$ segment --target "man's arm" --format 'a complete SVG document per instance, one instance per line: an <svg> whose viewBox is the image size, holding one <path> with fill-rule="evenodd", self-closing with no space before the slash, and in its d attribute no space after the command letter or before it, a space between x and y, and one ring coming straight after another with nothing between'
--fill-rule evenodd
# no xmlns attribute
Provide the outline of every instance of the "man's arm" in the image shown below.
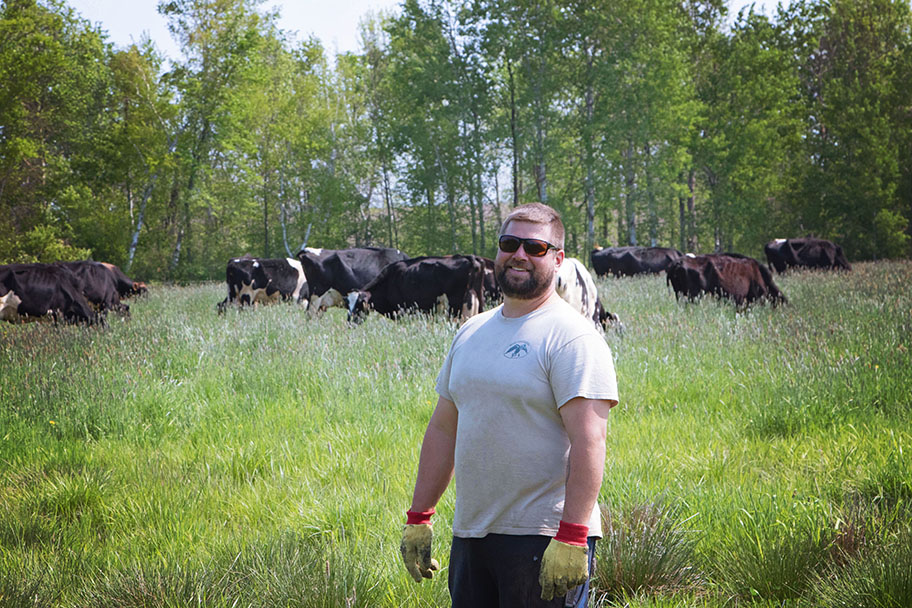
<svg viewBox="0 0 912 608"><path fill-rule="evenodd" d="M458 416L458 411L453 401L440 397L427 427L421 449L416 483L410 511L425 512L434 508L451 481L454 469L454 457Z"/></svg>
<svg viewBox="0 0 912 608"><path fill-rule="evenodd" d="M585 582L589 574L588 568L589 558L586 544L589 522L601 486L606 451L607 415L615 401L587 399L578 397L569 401L558 410L570 440L569 471L566 483L565 504L557 535L550 542L542 556L539 579L542 590L541 598L549 602L553 597L566 594L569 589Z"/></svg>
<svg viewBox="0 0 912 608"><path fill-rule="evenodd" d="M610 409L615 402L607 400L589 399L577 397L564 404L559 411L571 444L569 458L569 471L566 487L565 503L562 518L563 522L587 525L595 505L602 482L606 452L607 417Z"/></svg>

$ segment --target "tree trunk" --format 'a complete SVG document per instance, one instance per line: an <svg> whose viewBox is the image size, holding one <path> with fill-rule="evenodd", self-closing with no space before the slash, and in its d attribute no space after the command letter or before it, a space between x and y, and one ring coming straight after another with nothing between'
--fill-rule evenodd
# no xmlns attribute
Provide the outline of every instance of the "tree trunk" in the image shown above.
<svg viewBox="0 0 912 608"><path fill-rule="evenodd" d="M152 193L159 173L155 173L151 178L149 183L143 192L137 215L137 221L131 237L126 264L124 270L127 274L130 271L138 244L138 240L144 223L144 217L147 203Z"/></svg>
<svg viewBox="0 0 912 608"><path fill-rule="evenodd" d="M626 161L625 166L625 208L627 235L627 241L628 245L637 246L637 236L635 194L636 180L635 176L634 161L635 150L633 142L631 141L625 154Z"/></svg>
<svg viewBox="0 0 912 608"><path fill-rule="evenodd" d="M647 142L644 147L645 159L645 175L649 222L648 223L650 242L650 246L654 247L657 246L658 227L658 213L654 189L652 181L651 151L651 145Z"/></svg>
<svg viewBox="0 0 912 608"><path fill-rule="evenodd" d="M685 209L686 209L684 197L678 196L679 218L679 249L682 251L687 251L686 246L686 242L687 226Z"/></svg>
<svg viewBox="0 0 912 608"><path fill-rule="evenodd" d="M518 206L520 197L519 172L519 148L517 132L517 118L515 94L515 81L511 62L508 59L506 63L509 79L510 107L510 123L511 135L512 159L513 207Z"/></svg>
<svg viewBox="0 0 912 608"><path fill-rule="evenodd" d="M687 251L694 252L698 251L698 237L696 229L695 196L695 170L691 168L688 178L688 184L689 196L687 200L687 219L688 223L687 232Z"/></svg>
<svg viewBox="0 0 912 608"><path fill-rule="evenodd" d="M262 195L263 201L263 217L264 239L264 249L263 258L269 258L268 208L268 163L264 162Z"/></svg>
<svg viewBox="0 0 912 608"><path fill-rule="evenodd" d="M383 179L384 195L387 211L388 225L389 247L397 248L397 238L395 232L395 223L393 211L391 190L388 167L384 161L383 170Z"/></svg>
<svg viewBox="0 0 912 608"><path fill-rule="evenodd" d="M592 47L588 44L586 49L587 63L587 84L585 94L585 125L583 133L584 141L586 171L585 182L586 232L585 252L590 252L594 249L595 233L595 195L594 158L592 137L594 110L594 91L592 82L593 60Z"/></svg>

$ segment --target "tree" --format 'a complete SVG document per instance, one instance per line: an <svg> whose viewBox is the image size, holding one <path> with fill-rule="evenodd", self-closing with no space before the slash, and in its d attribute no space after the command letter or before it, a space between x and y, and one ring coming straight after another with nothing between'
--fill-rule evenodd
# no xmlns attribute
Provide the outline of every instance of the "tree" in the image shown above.
<svg viewBox="0 0 912 608"><path fill-rule="evenodd" d="M792 184L789 178L791 164L798 155L801 139L801 119L796 111L797 73L791 54L783 46L779 31L766 17L750 11L741 14L734 24L731 36L715 38L713 48L713 70L704 77L700 91L705 110L705 121L701 126L703 137L697 155L702 165L702 180L707 189L712 235L716 250L757 251L783 226L787 226L787 203Z"/></svg>
<svg viewBox="0 0 912 608"><path fill-rule="evenodd" d="M222 160L218 154L236 135L235 116L228 110L235 102L232 98L237 91L245 90L239 79L261 40L261 17L255 10L261 0L161 0L158 10L169 19L169 29L178 40L187 55L184 61L177 64L166 77L180 91L179 122L176 133L176 152L179 168L171 188L170 207L172 232L172 250L168 273L175 278L199 276L205 267L211 268L221 248L204 246L220 242L217 231L202 230L203 237L195 239L194 226L204 226L206 218L217 218L220 206L231 207L235 200L215 199L208 187L212 169ZM204 235L217 237L207 243ZM205 256L196 261L194 254Z"/></svg>
<svg viewBox="0 0 912 608"><path fill-rule="evenodd" d="M900 160L903 149L908 149L909 66L910 14L908 1L868 0L863 3L835 0L824 7L797 1L785 16L801 54L806 120L807 163L800 194L798 222L809 231L841 241L850 257L867 257L908 253L908 218L903 215Z"/></svg>
<svg viewBox="0 0 912 608"><path fill-rule="evenodd" d="M106 67L109 50L98 33L58 0L51 0L42 6L34 0L13 0L0 5L0 77L4 83L0 95L0 250L7 261L48 261L65 258L86 257L90 252L74 245L71 221L75 219L67 210L83 207L92 200L91 178L93 171L92 151L97 142L95 138L108 127L105 109L110 75Z"/></svg>

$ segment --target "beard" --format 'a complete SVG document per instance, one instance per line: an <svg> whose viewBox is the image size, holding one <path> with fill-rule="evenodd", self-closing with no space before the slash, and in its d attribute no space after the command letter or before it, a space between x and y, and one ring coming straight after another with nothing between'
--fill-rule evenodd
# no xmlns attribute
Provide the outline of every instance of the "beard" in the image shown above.
<svg viewBox="0 0 912 608"><path fill-rule="evenodd" d="M551 287L556 270L549 271L530 264L528 276L524 278L507 275L508 266L500 264L495 264L495 275L498 285L505 296L522 300L529 300L537 298L546 292Z"/></svg>

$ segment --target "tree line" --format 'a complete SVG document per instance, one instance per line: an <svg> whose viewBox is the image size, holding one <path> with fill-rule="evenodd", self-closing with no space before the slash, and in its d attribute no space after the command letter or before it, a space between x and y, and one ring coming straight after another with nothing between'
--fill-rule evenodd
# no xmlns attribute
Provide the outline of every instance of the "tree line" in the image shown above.
<svg viewBox="0 0 912 608"><path fill-rule="evenodd" d="M393 246L412 254L493 253L500 220L512 205L540 200L563 212L569 253L586 260L593 246L664 245L695 252L734 251L757 255L770 238L814 235L839 241L851 260L909 256L912 210L912 15L908 0L795 0L769 17L749 9L730 17L722 0L403 0L394 13L366 15L361 24L361 52L329 55L316 38L303 39L277 26L277 14L262 9L262 0L162 0L157 4L182 52L181 57L165 57L149 39L121 49L62 0L4 0L0 10L0 262L87 258L115 262L139 278L181 281L221 277L226 259L245 253L266 257L293 255L301 247Z"/></svg>

